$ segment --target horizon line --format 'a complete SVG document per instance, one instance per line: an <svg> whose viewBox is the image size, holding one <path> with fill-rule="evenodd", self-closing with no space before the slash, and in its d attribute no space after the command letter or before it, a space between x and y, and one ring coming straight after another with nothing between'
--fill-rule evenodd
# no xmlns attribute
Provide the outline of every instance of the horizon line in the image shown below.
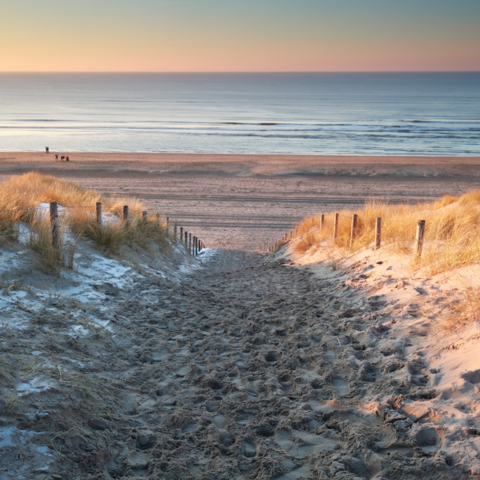
<svg viewBox="0 0 480 480"><path fill-rule="evenodd" d="M413 73L480 73L480 69L476 70L353 70L349 71L343 70L321 71L306 70L304 71L260 71L256 70L248 71L222 71L218 70L206 71L147 71L143 70L135 71L127 71L123 70L113 71L103 71L99 70L83 71L63 71L59 70L45 71L0 71L0 74L91 74L95 73L102 74L342 74L356 74L383 73L388 74Z"/></svg>

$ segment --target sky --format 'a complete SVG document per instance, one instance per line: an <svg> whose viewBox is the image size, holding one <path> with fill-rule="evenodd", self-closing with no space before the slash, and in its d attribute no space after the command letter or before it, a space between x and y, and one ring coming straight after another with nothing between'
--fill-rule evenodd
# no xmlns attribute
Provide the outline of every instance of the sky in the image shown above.
<svg viewBox="0 0 480 480"><path fill-rule="evenodd" d="M280 71L284 72L367 71L480 71L480 0L0 0L0 72L91 72L211 72Z"/></svg>

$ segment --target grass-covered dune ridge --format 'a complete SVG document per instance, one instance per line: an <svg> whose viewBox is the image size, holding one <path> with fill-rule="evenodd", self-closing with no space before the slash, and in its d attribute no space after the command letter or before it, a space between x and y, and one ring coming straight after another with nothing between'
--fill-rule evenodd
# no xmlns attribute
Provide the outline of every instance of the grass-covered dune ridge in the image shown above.
<svg viewBox="0 0 480 480"><path fill-rule="evenodd" d="M421 257L414 260L413 267L424 267L432 275L479 262L480 258L480 191L471 191L459 197L447 195L437 201L429 203L390 205L386 202L370 201L361 209L353 211L339 211L338 237L333 241L333 227L335 213L326 214L323 230L321 226L321 215L305 218L297 227L292 246L297 253L303 253L318 248L332 248L344 254L357 251L373 244L375 233L375 222L377 217L382 217L382 248L390 248L392 253L405 254L412 253L418 220L426 220L425 243ZM351 220L354 213L358 215L356 239L350 247Z"/></svg>
<svg viewBox="0 0 480 480"><path fill-rule="evenodd" d="M67 258L73 258L72 247L81 238L90 239L100 251L110 254L119 254L123 246L136 246L147 250L152 243L156 243L159 247L165 250L169 247L167 226L165 221L160 219L151 212L146 223L142 218L143 204L137 200L110 197L82 187L74 183L34 172L30 172L21 176L13 177L0 185L0 240L3 244L18 241L22 225L28 228L28 246L42 258L42 265L48 270L54 270L60 263L72 264ZM52 236L48 204L55 201L59 206L60 240L60 249L54 249L52 245ZM96 202L102 203L103 222L100 226L96 220ZM123 206L128 204L129 210L128 221L123 221Z"/></svg>
<svg viewBox="0 0 480 480"><path fill-rule="evenodd" d="M100 201L105 209L120 216L124 205L128 202L131 213L140 213L143 208L141 203L135 200L108 197L95 191L86 189L75 183L59 179L49 175L43 175L36 172L30 172L24 175L11 177L8 181L0 183L0 210L23 210L37 207L40 202L48 203L55 202L65 207L82 206L93 206Z"/></svg>

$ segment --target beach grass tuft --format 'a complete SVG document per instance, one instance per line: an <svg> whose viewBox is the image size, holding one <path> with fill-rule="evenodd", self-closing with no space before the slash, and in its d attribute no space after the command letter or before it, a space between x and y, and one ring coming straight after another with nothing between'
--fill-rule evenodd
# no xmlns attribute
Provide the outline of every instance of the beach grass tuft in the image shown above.
<svg viewBox="0 0 480 480"><path fill-rule="evenodd" d="M115 255L120 254L122 246L139 247L147 251L152 243L156 243L162 250L168 250L169 246L167 225L156 217L150 217L148 221L144 221L142 214L145 208L138 200L109 197L94 191L86 189L74 183L34 172L30 172L21 176L11 178L0 186L0 242L17 240L19 222L24 222L29 228L28 247L36 253L36 259L43 270L48 273L58 272L58 268L65 263L72 269L76 244L81 237L90 240L94 246L104 253ZM60 244L58 249L52 247L52 237L48 206L42 205L57 202L59 209ZM97 223L95 207L97 202L102 203L102 224ZM66 233L76 235L76 240L74 249L65 239ZM124 204L129 206L129 221L122 221ZM62 254L64 247L70 247L66 255Z"/></svg>
<svg viewBox="0 0 480 480"><path fill-rule="evenodd" d="M354 211L339 211L338 237L333 241L334 213L326 214L323 228L321 228L321 216L308 217L299 224L292 246L295 252L302 254L320 246L320 242L327 240L328 248L337 248L344 252L354 252L373 245L375 234L375 222L377 217L382 217L382 246L390 248L393 254L412 254L418 220L426 220L425 245L421 256L412 261L413 268L424 268L428 274L432 275L480 262L480 191L471 191L461 196L455 197L448 195L434 202L427 203L391 205L385 202L370 201L361 209ZM351 219L354 213L358 215L356 239L350 246Z"/></svg>

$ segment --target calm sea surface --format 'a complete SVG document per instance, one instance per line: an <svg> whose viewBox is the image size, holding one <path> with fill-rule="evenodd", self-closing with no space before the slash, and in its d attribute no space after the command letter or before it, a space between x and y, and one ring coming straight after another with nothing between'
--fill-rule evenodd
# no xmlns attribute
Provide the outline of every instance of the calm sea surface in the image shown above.
<svg viewBox="0 0 480 480"><path fill-rule="evenodd" d="M480 73L438 73L406 74L0 74L0 151L38 151L49 145L51 151L239 153L413 155L480 155Z"/></svg>

